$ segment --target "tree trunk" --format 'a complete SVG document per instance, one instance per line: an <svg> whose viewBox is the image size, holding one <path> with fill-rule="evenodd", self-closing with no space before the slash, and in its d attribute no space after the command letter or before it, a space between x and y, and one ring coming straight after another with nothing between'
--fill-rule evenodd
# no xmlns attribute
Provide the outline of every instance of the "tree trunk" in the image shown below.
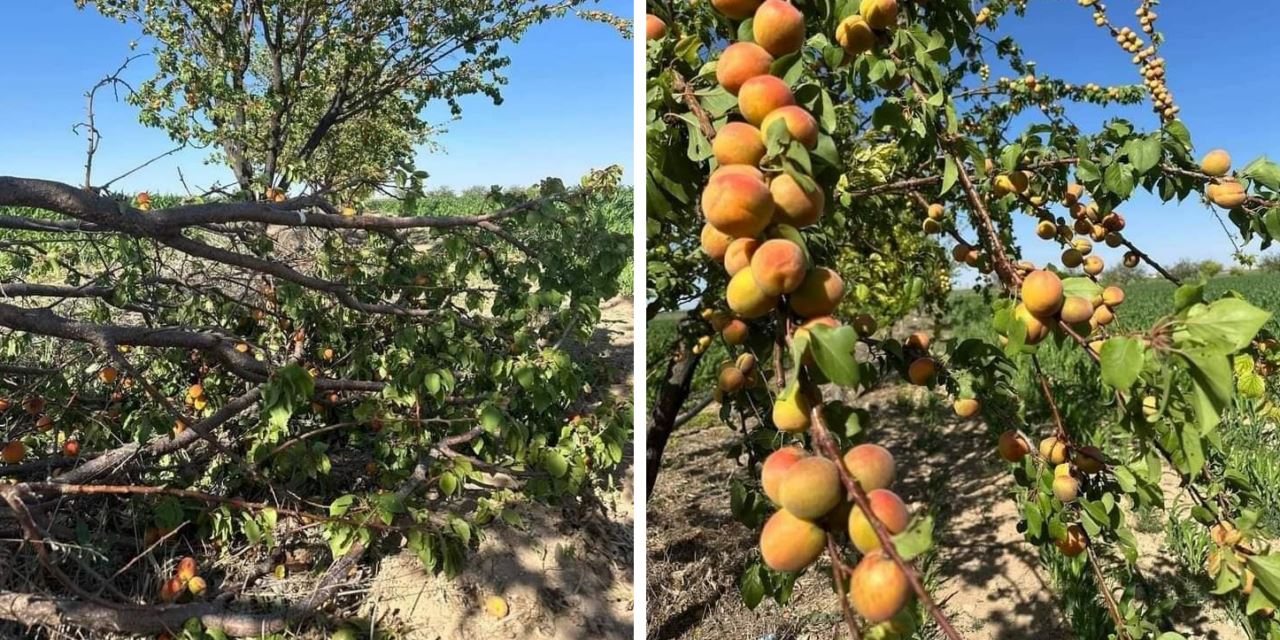
<svg viewBox="0 0 1280 640"><path fill-rule="evenodd" d="M693 377L702 356L686 350L682 344L678 347L685 356L678 361L674 354L669 360L663 382L658 392L647 431L646 454L647 496L651 495L657 480L665 447L671 435L677 427L681 409L690 395Z"/></svg>

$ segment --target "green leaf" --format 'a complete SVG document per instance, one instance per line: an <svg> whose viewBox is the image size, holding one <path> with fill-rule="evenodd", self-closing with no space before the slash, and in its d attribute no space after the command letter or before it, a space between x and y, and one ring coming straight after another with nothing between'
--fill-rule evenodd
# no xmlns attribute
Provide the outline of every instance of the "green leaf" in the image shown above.
<svg viewBox="0 0 1280 640"><path fill-rule="evenodd" d="M1154 136L1149 136L1144 138L1134 139L1125 145L1126 152L1132 165L1139 175L1145 174L1160 163L1163 150L1159 138Z"/></svg>
<svg viewBox="0 0 1280 640"><path fill-rule="evenodd" d="M944 168L943 179L941 189L941 195L944 195L950 191L958 179L958 166L953 156L947 155L944 162ZM1272 235L1280 236L1280 232Z"/></svg>
<svg viewBox="0 0 1280 640"><path fill-rule="evenodd" d="M1190 151L1192 148L1192 143L1190 133L1186 126L1179 119L1166 123L1163 130L1170 135L1177 142L1182 146L1184 150Z"/></svg>
<svg viewBox="0 0 1280 640"><path fill-rule="evenodd" d="M1175 344L1182 348L1197 348L1209 353L1226 355L1246 348L1272 315L1239 298L1224 298L1209 305L1206 311L1185 319L1174 335Z"/></svg>
<svg viewBox="0 0 1280 640"><path fill-rule="evenodd" d="M926 516L912 519L907 529L893 536L893 541L896 549L903 559L909 561L927 552L932 547L933 523L932 516Z"/></svg>
<svg viewBox="0 0 1280 640"><path fill-rule="evenodd" d="M1197 283L1193 284L1183 284L1176 289L1174 295L1174 304L1175 312L1182 312L1193 305L1204 301L1204 291L1205 287L1204 283Z"/></svg>
<svg viewBox="0 0 1280 640"><path fill-rule="evenodd" d="M855 387L859 381L859 370L853 353L857 343L857 334L851 326L844 326L833 328L819 324L811 329L812 337L811 349L815 363L831 382L847 387Z"/></svg>
<svg viewBox="0 0 1280 640"><path fill-rule="evenodd" d="M744 603L749 609L754 610L763 599L765 592L764 582L762 576L763 567L758 563L748 566L743 575L740 584L740 594Z"/></svg>
<svg viewBox="0 0 1280 640"><path fill-rule="evenodd" d="M1108 166L1104 172L1103 183L1107 190L1122 199L1128 198L1132 193L1135 186L1134 170L1132 166L1118 161Z"/></svg>
<svg viewBox="0 0 1280 640"><path fill-rule="evenodd" d="M1273 603L1280 599L1280 555L1272 554L1268 555L1255 555L1246 557L1246 563L1255 576L1255 585L1267 593Z"/></svg>
<svg viewBox="0 0 1280 640"><path fill-rule="evenodd" d="M1088 300L1092 300L1101 294L1102 288L1099 284L1087 277L1070 277L1062 280L1064 296L1071 297L1080 297Z"/></svg>
<svg viewBox="0 0 1280 640"><path fill-rule="evenodd" d="M331 517L339 517L345 515L350 509L356 498L354 495L347 494L338 498L331 503L329 511Z"/></svg>
<svg viewBox="0 0 1280 640"><path fill-rule="evenodd" d="M1143 360L1143 347L1137 340L1123 337L1115 337L1106 341L1102 347L1100 355L1103 382L1118 390L1128 390L1137 379L1142 370Z"/></svg>
<svg viewBox="0 0 1280 640"><path fill-rule="evenodd" d="M542 461L543 466L553 477L558 478L564 477L568 470L568 463L564 456L557 450L548 450Z"/></svg>

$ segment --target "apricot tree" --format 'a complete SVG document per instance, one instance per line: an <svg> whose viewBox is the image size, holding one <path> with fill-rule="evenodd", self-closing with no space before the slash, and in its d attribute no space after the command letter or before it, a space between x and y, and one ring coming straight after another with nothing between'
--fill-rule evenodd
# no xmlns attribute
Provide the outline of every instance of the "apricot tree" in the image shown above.
<svg viewBox="0 0 1280 640"><path fill-rule="evenodd" d="M1196 194L1229 215L1244 239L1269 245L1280 226L1280 167L1262 158L1234 172L1227 153L1215 150L1198 161L1168 84L1154 1L1140 2L1131 27L1101 2L1082 0L1082 17L1110 33L1142 83L1112 87L1072 84L1038 72L1012 39L994 40L987 32L1024 7L996 0L974 11L967 2L874 0L816 3L781 0L714 0L709 3L649 3L647 48L649 313L690 310L655 388L649 426L649 490L657 476L666 439L682 420L703 354L728 351L714 393L722 416L742 432L735 453L754 477L735 482L732 511L746 525L760 528L761 565L747 567L741 592L750 607L767 595L785 603L795 575L825 557L850 637L908 636L920 621L910 602L946 637L960 638L911 563L933 543L929 517L912 517L891 483L910 471L872 441L875 419L846 399L896 377L952 396L955 414L1017 428L991 431L992 452L1010 463L1027 542L1056 548L1073 574L1095 586L1113 638L1182 637L1128 589L1138 551L1127 515L1161 501L1160 474L1173 471L1196 503L1190 514L1215 543L1207 571L1219 595L1248 615L1255 632L1274 636L1280 627L1268 617L1280 598L1280 556L1268 552L1256 487L1222 455L1219 425L1227 417L1256 410L1274 353L1262 328L1271 315L1233 293L1210 300L1202 284L1182 283L1126 237L1120 206L1141 189L1167 202ZM992 294L992 339L938 340L922 332L900 341L883 330L922 300L940 301L950 277L935 258L947 246L955 263L978 270ZM1147 328L1115 322L1126 298L1123 288L1099 284L1108 265L1093 250L1094 242L1125 250L1122 268L1148 267L1178 285L1171 314ZM1088 133L1066 116L1071 102L1151 106L1151 128L1117 118ZM1021 260L1014 215L1033 216L1037 237L1062 248L1060 264L1038 266ZM889 262L879 280L912 304L888 304L847 285L875 264ZM1066 385L1082 386L1104 408L1089 414L1060 411ZM1035 397L1015 393L1019 372L1034 381ZM998 62L1021 77L992 79L989 65ZM1059 354L1057 370L1041 365L1044 353Z"/></svg>

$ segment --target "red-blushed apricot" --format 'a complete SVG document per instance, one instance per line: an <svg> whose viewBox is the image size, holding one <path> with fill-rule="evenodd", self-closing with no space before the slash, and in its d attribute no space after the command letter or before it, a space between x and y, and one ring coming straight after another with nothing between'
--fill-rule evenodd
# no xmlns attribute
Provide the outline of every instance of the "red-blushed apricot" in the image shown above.
<svg viewBox="0 0 1280 640"><path fill-rule="evenodd" d="M772 75L759 75L751 78L744 82L739 91L738 96L739 108L743 116L749 123L759 126L768 114L782 107L794 105L796 100L790 89L784 81Z"/></svg>
<svg viewBox="0 0 1280 640"><path fill-rule="evenodd" d="M1051 464L1058 465L1066 462L1068 455L1067 445L1055 437L1051 436L1041 440L1039 447L1040 456Z"/></svg>
<svg viewBox="0 0 1280 640"><path fill-rule="evenodd" d="M929 335L923 332L915 332L910 334L904 344L909 348L915 349L923 351L927 351L931 343L931 339Z"/></svg>
<svg viewBox="0 0 1280 640"><path fill-rule="evenodd" d="M1102 303L1108 307L1113 308L1121 305L1125 300L1125 292L1119 286L1107 286L1102 293Z"/></svg>
<svg viewBox="0 0 1280 640"><path fill-rule="evenodd" d="M764 174L757 167L749 165L725 165L719 167L711 173L708 179L708 184L716 182L722 178L733 176L741 176L748 177L764 182Z"/></svg>
<svg viewBox="0 0 1280 640"><path fill-rule="evenodd" d="M851 325L859 336L865 338L874 335L878 329L878 325L876 319L872 316L868 314L860 314L853 319Z"/></svg>
<svg viewBox="0 0 1280 640"><path fill-rule="evenodd" d="M820 267L809 270L799 287L788 296L788 303L792 310L799 315L806 318L828 315L834 312L844 294L844 284L839 274L830 268Z"/></svg>
<svg viewBox="0 0 1280 640"><path fill-rule="evenodd" d="M746 384L746 375L732 363L725 363L721 368L718 380L718 389L724 394L733 393L742 389Z"/></svg>
<svg viewBox="0 0 1280 640"><path fill-rule="evenodd" d="M1001 458L1008 462L1016 463L1021 462L1026 455L1030 453L1030 445L1022 435L1014 430L1008 430L1001 434L998 441L998 452Z"/></svg>
<svg viewBox="0 0 1280 640"><path fill-rule="evenodd" d="M667 33L667 24L660 18L653 14L646 14L646 40L655 40L663 38Z"/></svg>
<svg viewBox="0 0 1280 640"><path fill-rule="evenodd" d="M1054 545L1065 555L1069 557L1074 557L1085 551L1087 544L1087 538L1083 529L1079 524L1072 524L1067 527L1064 537L1060 540L1055 540Z"/></svg>
<svg viewBox="0 0 1280 640"><path fill-rule="evenodd" d="M1069 296L1064 299L1060 312L1060 316L1061 320L1070 324L1075 324L1087 321L1093 317L1094 311L1092 303L1088 300L1084 298L1076 296Z"/></svg>
<svg viewBox="0 0 1280 640"><path fill-rule="evenodd" d="M844 19L838 26L836 32L837 43L848 53L852 55L858 55L871 50L876 45L876 37L871 27L861 15L855 14Z"/></svg>
<svg viewBox="0 0 1280 640"><path fill-rule="evenodd" d="M756 236L766 228L772 219L774 206L772 196L764 182L748 176L729 174L709 182L702 195L701 203L703 212L708 222L722 232L736 238Z"/></svg>
<svg viewBox="0 0 1280 640"><path fill-rule="evenodd" d="M901 568L880 549L865 555L855 567L850 578L848 598L853 609L871 623L879 623L891 619L908 604L912 596L912 591L906 575Z"/></svg>
<svg viewBox="0 0 1280 640"><path fill-rule="evenodd" d="M764 242L754 253L751 258L751 272L755 278L757 286L767 295L779 295L792 292L800 286L806 274L807 265L803 249L794 242L784 239L772 239Z"/></svg>
<svg viewBox="0 0 1280 640"><path fill-rule="evenodd" d="M1201 161L1201 169L1205 174L1216 177L1223 176L1230 172L1231 166L1231 156L1224 150L1218 148L1207 153Z"/></svg>
<svg viewBox="0 0 1280 640"><path fill-rule="evenodd" d="M185 588L185 581L180 580L176 575L163 582L159 591L159 596L162 602L171 603L182 593Z"/></svg>
<svg viewBox="0 0 1280 640"><path fill-rule="evenodd" d="M727 323L721 331L722 338L730 345L738 346L745 343L749 336L749 326L744 322L737 319L733 319Z"/></svg>
<svg viewBox="0 0 1280 640"><path fill-rule="evenodd" d="M896 26L898 14L898 5L897 0L862 0L859 9L859 14L873 29L889 29Z"/></svg>
<svg viewBox="0 0 1280 640"><path fill-rule="evenodd" d="M767 497L776 505L781 506L781 498L780 489L782 481L787 471L798 461L809 455L802 448L794 446L788 446L776 450L766 458L762 466L761 478L762 487Z"/></svg>
<svg viewBox="0 0 1280 640"><path fill-rule="evenodd" d="M775 223L787 224L797 228L802 228L816 223L822 216L825 206L825 195L821 187L815 184L813 192L807 192L796 180L786 173L782 173L773 178L768 184L775 203L774 218Z"/></svg>
<svg viewBox="0 0 1280 640"><path fill-rule="evenodd" d="M910 519L910 511L898 495L886 489L878 489L868 492L867 496L872 512L892 535L906 530ZM859 507L855 507L850 513L848 524L848 533L851 541L858 550L865 553L881 548L881 543L864 511Z"/></svg>
<svg viewBox="0 0 1280 640"><path fill-rule="evenodd" d="M724 265L727 272L731 277L750 266L752 257L761 244L759 240L752 238L739 238L729 243L724 256Z"/></svg>
<svg viewBox="0 0 1280 640"><path fill-rule="evenodd" d="M778 296L768 295L759 289L749 267L740 271L731 278L726 291L726 299L730 308L741 317L748 319L754 319L766 315L776 307L779 300Z"/></svg>
<svg viewBox="0 0 1280 640"><path fill-rule="evenodd" d="M6 398L0 398L0 414L6 411L12 406L10 401Z"/></svg>
<svg viewBox="0 0 1280 640"><path fill-rule="evenodd" d="M716 77L719 84L732 94L737 95L745 82L754 77L768 74L774 59L771 54L757 44L750 42L738 42L729 45L721 54L716 64Z"/></svg>
<svg viewBox="0 0 1280 640"><path fill-rule="evenodd" d="M760 130L746 122L732 122L723 126L717 133L712 143L713 155L721 166L738 164L749 165L757 165L765 155L766 149Z"/></svg>
<svg viewBox="0 0 1280 640"><path fill-rule="evenodd" d="M701 246L703 251L713 260L720 261L724 259L727 248L733 240L732 237L718 230L712 225L708 223L703 226L700 238Z"/></svg>
<svg viewBox="0 0 1280 640"><path fill-rule="evenodd" d="M823 456L810 456L794 463L785 473L779 486L780 505L787 511L800 518L812 521L817 521L838 505L844 494L837 465Z"/></svg>
<svg viewBox="0 0 1280 640"><path fill-rule="evenodd" d="M981 407L979 400L972 398L959 398L953 404L953 409L956 415L963 419L967 419L971 418L978 413Z"/></svg>
<svg viewBox="0 0 1280 640"><path fill-rule="evenodd" d="M67 457L78 457L80 453L80 443L76 440L72 439L65 442L62 448L63 455Z"/></svg>
<svg viewBox="0 0 1280 640"><path fill-rule="evenodd" d="M184 583L197 575L198 571L198 565L195 559L189 556L181 559L178 564L175 574Z"/></svg>
<svg viewBox="0 0 1280 640"><path fill-rule="evenodd" d="M772 411L772 420L775 427L781 431L789 433L801 433L808 429L810 422L810 415L811 407L806 396L802 393L796 392L789 395L785 394L780 395L775 399Z"/></svg>
<svg viewBox="0 0 1280 640"><path fill-rule="evenodd" d="M32 416L42 413L46 404L44 399L39 396L28 396L23 403L23 408L26 413Z"/></svg>
<svg viewBox="0 0 1280 640"><path fill-rule="evenodd" d="M737 20L743 20L747 18L752 17L762 2L759 0L712 0L713 7L728 17Z"/></svg>
<svg viewBox="0 0 1280 640"><path fill-rule="evenodd" d="M826 541L826 534L822 528L812 522L800 518L784 510L778 510L765 524L761 531L760 540L760 550L764 563L774 571L795 572L802 570L817 559L825 549Z"/></svg>
<svg viewBox="0 0 1280 640"><path fill-rule="evenodd" d="M753 17L752 28L754 41L776 58L800 50L805 40L804 16L794 5L784 0L765 0L757 9Z"/></svg>
<svg viewBox="0 0 1280 640"><path fill-rule="evenodd" d="M936 362L932 358L924 357L915 360L911 362L908 368L908 378L911 383L918 386L927 386L934 378L937 372Z"/></svg>
<svg viewBox="0 0 1280 640"><path fill-rule="evenodd" d="M843 456L843 462L846 469L854 478L864 490L868 492L880 489L887 489L892 485L896 472L896 463L891 453L883 447L875 444L866 443L852 447Z"/></svg>
<svg viewBox="0 0 1280 640"><path fill-rule="evenodd" d="M1034 345L1044 340L1050 334L1050 328L1042 321L1027 310L1025 304L1020 302L1015 308L1014 312L1014 316L1023 322L1025 329L1025 344Z"/></svg>
<svg viewBox="0 0 1280 640"><path fill-rule="evenodd" d="M1033 315L1040 318L1051 317L1061 309L1064 299L1063 286L1061 280L1057 274L1046 270L1037 270L1028 275L1023 281L1021 289L1022 302L1027 310Z"/></svg>
<svg viewBox="0 0 1280 640"><path fill-rule="evenodd" d="M18 464L26 457L26 447L23 442L15 440L8 443L0 452L0 461L6 464Z"/></svg>
<svg viewBox="0 0 1280 640"><path fill-rule="evenodd" d="M762 122L759 130L763 136L767 136L774 123L781 121L785 126L791 137L811 149L817 146L819 128L816 120L805 108L795 105L790 105L775 110L766 115Z"/></svg>
<svg viewBox="0 0 1280 640"><path fill-rule="evenodd" d="M1098 473L1105 467L1104 457L1101 451L1097 447L1091 446L1082 446L1077 449L1074 454L1073 461L1077 469L1086 474L1091 475Z"/></svg>

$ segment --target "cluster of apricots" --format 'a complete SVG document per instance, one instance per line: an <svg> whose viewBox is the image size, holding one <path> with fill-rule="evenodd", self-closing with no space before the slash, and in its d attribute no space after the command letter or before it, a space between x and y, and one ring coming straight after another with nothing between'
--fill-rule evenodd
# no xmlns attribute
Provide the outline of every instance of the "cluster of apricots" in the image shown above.
<svg viewBox="0 0 1280 640"><path fill-rule="evenodd" d="M1248 196L1242 184L1235 178L1231 176L1231 157L1225 150L1217 149L1208 153L1201 161L1201 170L1207 175L1213 177L1214 181L1207 186L1206 194L1212 203L1224 209L1232 209L1241 205L1247 200Z"/></svg>
<svg viewBox="0 0 1280 640"><path fill-rule="evenodd" d="M752 386L758 382L756 370L756 357L750 353L743 353L734 361L729 361L722 364L718 377L717 392L720 396L733 393L747 387Z"/></svg>
<svg viewBox="0 0 1280 640"><path fill-rule="evenodd" d="M185 600L202 595L207 589L207 583L205 579L198 575L198 566L195 559L188 556L181 559L178 564L173 575L162 584L159 591L161 601L168 603Z"/></svg>
<svg viewBox="0 0 1280 640"><path fill-rule="evenodd" d="M1021 299L1014 311L1014 315L1025 327L1025 344L1032 345L1040 343L1051 333L1064 325L1082 339L1115 321L1115 309L1125 301L1125 293L1119 286L1104 287L1093 299L1065 294L1063 283L1058 274L1048 270L1029 270L1023 279L1020 293ZM1096 352L1101 346L1101 342L1095 341L1089 344Z"/></svg>
<svg viewBox="0 0 1280 640"><path fill-rule="evenodd" d="M1105 467L1105 458L1098 448L1091 446L1074 447L1053 435L1042 440L1039 445L1039 458L1054 468L1054 477L1051 488L1054 497L1064 504L1070 504L1077 500L1080 490L1080 478L1099 474ZM1023 435L1014 429L1001 434L998 443L998 455L1007 462L1019 463L1032 452L1030 445ZM1066 556L1075 557L1087 548L1087 537L1080 525L1073 523L1067 527L1066 535L1061 540L1055 540L1055 545Z"/></svg>
<svg viewBox="0 0 1280 640"><path fill-rule="evenodd" d="M813 563L825 549L828 534L847 533L850 542L862 555L850 578L849 601L855 610L873 624L889 620L909 603L912 593L907 577L899 565L883 553L880 539L865 512L847 500L837 463L823 456L809 454L799 447L789 446L775 451L764 461L761 479L766 496L779 508L767 521L760 534L760 549L765 564L774 570L792 572L801 570ZM866 492L871 511L890 534L902 533L910 524L910 511L900 497L889 489L895 477L895 461L887 450L875 444L861 444L848 449L841 461L847 471Z"/></svg>

